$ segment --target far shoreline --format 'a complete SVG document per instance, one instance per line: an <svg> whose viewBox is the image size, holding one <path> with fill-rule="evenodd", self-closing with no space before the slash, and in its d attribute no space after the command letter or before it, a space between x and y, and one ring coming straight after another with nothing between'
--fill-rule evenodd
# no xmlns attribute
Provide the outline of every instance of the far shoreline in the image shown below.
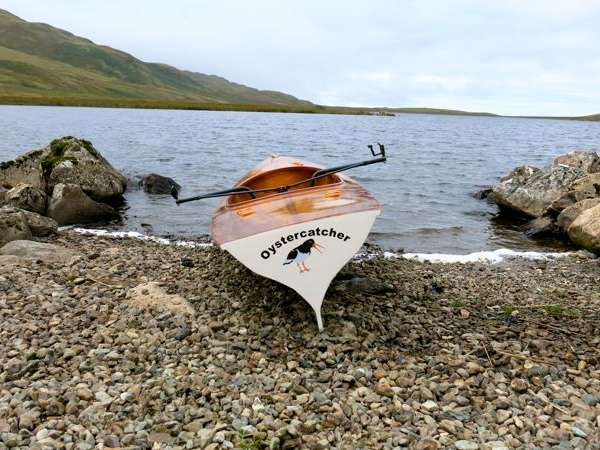
<svg viewBox="0 0 600 450"><path fill-rule="evenodd" d="M356 107L313 105L301 106L277 104L250 104L195 102L161 100L111 99L113 98L39 97L0 96L0 105L13 106L42 106L65 107L111 108L128 109L173 110L206 111L257 112L311 114L362 115L387 117L402 114L446 115L453 116L504 118L533 119L583 121L593 122L600 121L600 114L574 117L564 116L524 116L502 115L484 112L474 112L436 108L401 108L379 107Z"/></svg>

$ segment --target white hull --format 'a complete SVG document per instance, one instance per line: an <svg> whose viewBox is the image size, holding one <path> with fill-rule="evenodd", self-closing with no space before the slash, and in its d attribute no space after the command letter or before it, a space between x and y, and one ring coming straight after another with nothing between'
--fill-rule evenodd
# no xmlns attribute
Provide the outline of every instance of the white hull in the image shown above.
<svg viewBox="0 0 600 450"><path fill-rule="evenodd" d="M321 307L325 294L332 280L339 271L353 256L360 248L366 239L380 210L372 210L320 219L280 228L226 243L221 246L252 271L265 277L272 279L292 288L306 300L315 311L319 330L323 330ZM292 262L287 259L291 251L301 245L308 239L312 239L322 247L321 252L313 247L308 255L300 252Z"/></svg>

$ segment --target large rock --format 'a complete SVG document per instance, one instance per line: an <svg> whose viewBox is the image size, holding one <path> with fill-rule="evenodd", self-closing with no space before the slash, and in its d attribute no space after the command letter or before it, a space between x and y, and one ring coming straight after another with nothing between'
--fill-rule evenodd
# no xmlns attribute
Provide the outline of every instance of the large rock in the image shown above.
<svg viewBox="0 0 600 450"><path fill-rule="evenodd" d="M568 192L552 203L548 208L545 213L546 214L556 217L564 210L569 207L575 205L576 203L584 200L598 198L594 191L590 189L587 191L583 190L579 191L573 190Z"/></svg>
<svg viewBox="0 0 600 450"><path fill-rule="evenodd" d="M6 193L9 191L1 186L0 187L0 206L4 204L6 199Z"/></svg>
<svg viewBox="0 0 600 450"><path fill-rule="evenodd" d="M583 170L561 165L555 165L536 170L528 166L519 167L511 172L511 176L505 178L493 188L496 202L499 206L525 216L534 218L541 216L552 203L566 194L569 190L569 186L576 180L585 176Z"/></svg>
<svg viewBox="0 0 600 450"><path fill-rule="evenodd" d="M7 207L0 208L0 245L2 245L15 240L24 239L32 239L32 233L23 214L18 209Z"/></svg>
<svg viewBox="0 0 600 450"><path fill-rule="evenodd" d="M113 168L109 162L97 151L89 141L68 136L53 141L45 148L27 153L11 161L0 163L0 185L7 187L13 187L20 183L24 183L45 190L47 194L51 194L56 184L76 184L88 195L98 201L107 201L120 200L125 189L127 181L125 177Z"/></svg>
<svg viewBox="0 0 600 450"><path fill-rule="evenodd" d="M31 235L41 237L48 236L57 233L58 229L58 225L56 221L52 219L30 211L24 210L11 206L5 206L0 209L0 216L5 215L20 214L23 218L29 229L30 229Z"/></svg>
<svg viewBox="0 0 600 450"><path fill-rule="evenodd" d="M524 166L519 166L513 169L509 174L505 176L500 178L501 182L509 181L513 180L519 182L523 182L535 173L541 169L533 166L523 165Z"/></svg>
<svg viewBox="0 0 600 450"><path fill-rule="evenodd" d="M43 149L31 151L22 155L11 161L0 162L0 186L7 188L11 188L21 183L44 189L44 182L41 169L41 162L45 156L49 152L48 148Z"/></svg>
<svg viewBox="0 0 600 450"><path fill-rule="evenodd" d="M579 169L587 173L591 173L600 172L600 156L594 151L576 150L563 155L558 156L553 162L554 165L563 165Z"/></svg>
<svg viewBox="0 0 600 450"><path fill-rule="evenodd" d="M5 203L16 207L25 210L40 214L45 214L47 197L44 191L39 188L29 185L21 183L16 186L7 192L5 196Z"/></svg>
<svg viewBox="0 0 600 450"><path fill-rule="evenodd" d="M25 240L14 240L0 248L0 255L10 255L24 259L29 260L48 262L69 263L79 256L79 254L69 249L51 244Z"/></svg>
<svg viewBox="0 0 600 450"><path fill-rule="evenodd" d="M154 173L145 176L142 181L142 186L144 191L151 194L161 194L170 195L173 188L178 191L180 190L181 186L171 178L162 176Z"/></svg>
<svg viewBox="0 0 600 450"><path fill-rule="evenodd" d="M30 261L13 255L0 255L0 267L4 268L8 268L12 266L20 266L27 265L31 262Z"/></svg>
<svg viewBox="0 0 600 450"><path fill-rule="evenodd" d="M58 229L58 223L53 219L30 211L22 210L21 211L33 235L39 237L44 237L52 235L57 233Z"/></svg>
<svg viewBox="0 0 600 450"><path fill-rule="evenodd" d="M97 151L89 141L70 137L54 140L50 145L50 155L42 164L46 179L48 192L58 184L76 184L89 196L98 201L108 201L120 198L125 190L127 182L126 178L112 167L110 163Z"/></svg>
<svg viewBox="0 0 600 450"><path fill-rule="evenodd" d="M60 225L89 223L108 220L118 217L115 209L108 205L97 202L87 196L79 186L74 184L57 184L54 188L47 209L47 215L55 220Z"/></svg>
<svg viewBox="0 0 600 450"><path fill-rule="evenodd" d="M589 198L600 197L600 173L593 173L578 179L571 183L568 190L573 191L580 199Z"/></svg>
<svg viewBox="0 0 600 450"><path fill-rule="evenodd" d="M548 216L542 216L533 219L527 223L522 227L528 237L539 237L550 236L558 233L559 231L552 217Z"/></svg>
<svg viewBox="0 0 600 450"><path fill-rule="evenodd" d="M127 300L130 304L143 309L152 308L165 311L169 311L178 314L189 315L194 316L195 312L191 304L184 298L178 295L173 295L169 294L162 289L159 283L155 282L149 282L137 286L129 290L127 294Z"/></svg>
<svg viewBox="0 0 600 450"><path fill-rule="evenodd" d="M582 212L573 222L568 229L568 234L571 240L580 246L595 253L600 254L600 204Z"/></svg>
<svg viewBox="0 0 600 450"><path fill-rule="evenodd" d="M562 231L566 232L570 226L581 213L586 210L594 207L600 204L600 196L599 198L587 199L578 202L564 209L558 216L556 222L558 226Z"/></svg>

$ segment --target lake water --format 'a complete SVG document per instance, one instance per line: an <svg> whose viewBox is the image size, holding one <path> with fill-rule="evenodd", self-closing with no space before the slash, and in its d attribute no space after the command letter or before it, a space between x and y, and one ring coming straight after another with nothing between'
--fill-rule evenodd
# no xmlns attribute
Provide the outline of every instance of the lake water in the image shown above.
<svg viewBox="0 0 600 450"><path fill-rule="evenodd" d="M386 248L420 252L463 253L507 247L515 250L556 248L556 242L531 241L512 225L495 221L496 207L471 197L472 193L491 184L514 167L521 164L542 165L549 163L556 155L579 148L600 150L600 123L555 120L404 114L391 117L229 112L152 110L57 107L0 106L0 160L9 160L26 151L44 146L57 136L74 135L90 140L113 165L132 178L153 172L172 177L184 187L181 196L229 188L253 166L273 153L294 156L327 166L332 166L370 158L366 144L385 143L389 158L388 162L346 172L369 189L383 205L383 212L377 221L370 239ZM148 196L137 188L126 193L127 205L122 229L148 232L148 223L154 234L195 235L206 234L217 199L176 206L169 196Z"/></svg>

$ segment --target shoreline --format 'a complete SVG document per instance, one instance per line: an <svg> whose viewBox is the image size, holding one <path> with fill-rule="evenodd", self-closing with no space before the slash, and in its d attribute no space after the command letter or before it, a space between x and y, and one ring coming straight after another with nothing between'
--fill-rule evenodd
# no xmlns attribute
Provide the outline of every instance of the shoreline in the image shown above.
<svg viewBox="0 0 600 450"><path fill-rule="evenodd" d="M47 98L9 97L0 97L0 105L13 106L42 106L65 107L111 108L126 109L177 110L200 111L262 112L281 113L314 114L354 115L363 115L385 117L394 116L398 114L416 114L448 116L485 117L494 118L533 119L594 122L600 122L600 114L594 114L583 116L535 116L505 115L483 112L474 112L436 108L422 108L408 107L404 108L386 107L359 107L331 106L314 104L310 106L299 106L279 104L241 104L190 102L183 102L167 100L72 98Z"/></svg>
<svg viewBox="0 0 600 450"><path fill-rule="evenodd" d="M46 241L71 250L78 256L66 264L36 260L16 263L0 273L0 426L2 437L24 445L78 442L90 449L97 445L172 448L332 448L471 448L500 449L536 445L544 448L563 443L577 449L600 442L600 296L597 285L600 260L572 257L549 260L508 260L499 264L430 264L396 258L372 258L350 262L333 281L323 306L325 332L319 335L311 308L290 289L253 274L216 247L185 248L126 238L91 237L64 230ZM153 282L164 291L164 301L146 305L133 302L137 291ZM165 308L172 296L181 296L193 307L193 316Z"/></svg>
<svg viewBox="0 0 600 450"><path fill-rule="evenodd" d="M460 263L464 264L480 262L494 264L499 263L507 259L539 260L575 256L594 259L595 255L584 250L554 251L542 251L516 250L502 247L494 249L476 251L464 254L454 253L437 253L393 251L387 250L376 244L367 241L352 260L358 260L374 258L400 258L422 262L437 263ZM135 231L116 231L109 228L87 228L79 226L67 226L59 228L60 231L72 231L82 235L116 239L131 239L181 247L195 248L213 246L211 239L208 234L196 235L160 235L146 234Z"/></svg>

